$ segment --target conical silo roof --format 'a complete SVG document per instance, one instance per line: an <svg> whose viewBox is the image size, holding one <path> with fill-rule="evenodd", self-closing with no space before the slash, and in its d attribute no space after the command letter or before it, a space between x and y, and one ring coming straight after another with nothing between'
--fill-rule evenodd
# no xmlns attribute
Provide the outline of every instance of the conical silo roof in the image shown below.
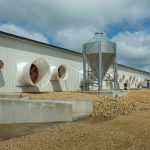
<svg viewBox="0 0 150 150"><path fill-rule="evenodd" d="M99 33L97 31L94 36L89 40L87 41L90 42L94 42L105 41L109 41L109 39L105 36L103 32Z"/></svg>
<svg viewBox="0 0 150 150"><path fill-rule="evenodd" d="M102 77L103 79L105 75L113 61L115 57L116 53L116 45L115 43L110 41L103 33L95 33L95 34L88 42L84 44L84 52L87 58L89 65L97 78L99 78L99 60L100 62L99 53L103 54L102 55L102 61L101 59L103 71L102 73Z"/></svg>

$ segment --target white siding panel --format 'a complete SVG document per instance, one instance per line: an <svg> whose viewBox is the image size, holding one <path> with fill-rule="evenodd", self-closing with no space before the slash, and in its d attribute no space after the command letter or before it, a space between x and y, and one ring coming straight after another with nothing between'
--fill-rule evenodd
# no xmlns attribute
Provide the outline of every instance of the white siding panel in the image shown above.
<svg viewBox="0 0 150 150"><path fill-rule="evenodd" d="M65 81L53 81L49 82L48 86L43 88L31 87L16 87L16 66L17 62L31 62L38 58L44 58L48 62L50 66L63 64L68 65L78 70L82 70L82 59L80 56L71 54L69 53L58 50L55 48L51 48L31 43L9 38L7 37L1 37L0 35L0 59L2 59L3 60L5 65L1 72L0 77L1 77L0 82L0 88L1 92L8 92L33 91L58 91L62 90L64 91L71 90L69 91L76 90L79 88L78 77L78 73L73 70L73 69L69 68L69 76L67 80Z"/></svg>

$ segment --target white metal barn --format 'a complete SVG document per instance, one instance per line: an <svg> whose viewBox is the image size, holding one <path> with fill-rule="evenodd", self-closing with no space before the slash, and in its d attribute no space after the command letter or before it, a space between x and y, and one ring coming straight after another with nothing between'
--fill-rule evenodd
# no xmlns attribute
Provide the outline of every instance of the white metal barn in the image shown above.
<svg viewBox="0 0 150 150"><path fill-rule="evenodd" d="M59 91L74 91L81 90L82 82L83 62L82 53L76 52L66 49L25 38L3 32L0 31L0 88L0 92L36 92ZM150 79L150 73L145 71L140 70L126 66L118 64L118 77L119 75L118 81L120 89L124 89L126 85L128 89L129 88L137 88L143 86L148 87ZM112 89L113 84L107 81L103 81L103 85L104 89ZM111 66L107 73L111 75Z"/></svg>

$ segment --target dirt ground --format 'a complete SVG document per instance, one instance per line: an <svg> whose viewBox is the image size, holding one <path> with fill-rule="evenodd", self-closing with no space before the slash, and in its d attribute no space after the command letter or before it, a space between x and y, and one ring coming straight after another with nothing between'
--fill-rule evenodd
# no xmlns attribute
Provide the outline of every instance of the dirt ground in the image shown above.
<svg viewBox="0 0 150 150"><path fill-rule="evenodd" d="M0 141L6 140L12 138L21 136L31 134L37 132L38 132L53 125L56 125L56 123L38 123L40 124L32 123L23 123L19 124L15 123L17 124L13 123L15 124L0 124Z"/></svg>
<svg viewBox="0 0 150 150"><path fill-rule="evenodd" d="M121 97L117 98L113 98L104 96L83 94L79 93L69 92L64 92L40 94L32 95L34 94L24 94L24 95L40 97L60 98L87 99L92 99L94 103L94 109L91 117L80 120L75 122L69 123L62 123L54 125L50 125L43 130L39 132L32 134L10 139L4 141L0 141L0 150L50 150L48 149L57 150L117 150L115 149L122 150L150 150L150 89L143 89L141 90L134 90L130 91L128 96Z"/></svg>

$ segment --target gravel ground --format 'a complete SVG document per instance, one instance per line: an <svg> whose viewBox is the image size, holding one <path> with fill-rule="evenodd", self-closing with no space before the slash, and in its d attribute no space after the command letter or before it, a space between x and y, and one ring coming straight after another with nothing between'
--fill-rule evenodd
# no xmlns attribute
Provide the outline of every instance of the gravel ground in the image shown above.
<svg viewBox="0 0 150 150"><path fill-rule="evenodd" d="M150 150L150 90L146 89L141 90L131 90L128 96L116 98L106 97L104 96L92 95L70 92L62 92L54 93L38 94L34 95L34 96L39 97L62 98L85 99L92 99L94 102L94 110L91 117L78 121L71 123L61 123L50 127L40 132L29 135L24 136L0 142L0 150L47 150L51 149L66 150L102 150L114 149L123 150L127 149L134 150ZM23 94L26 95L31 96L34 94Z"/></svg>

